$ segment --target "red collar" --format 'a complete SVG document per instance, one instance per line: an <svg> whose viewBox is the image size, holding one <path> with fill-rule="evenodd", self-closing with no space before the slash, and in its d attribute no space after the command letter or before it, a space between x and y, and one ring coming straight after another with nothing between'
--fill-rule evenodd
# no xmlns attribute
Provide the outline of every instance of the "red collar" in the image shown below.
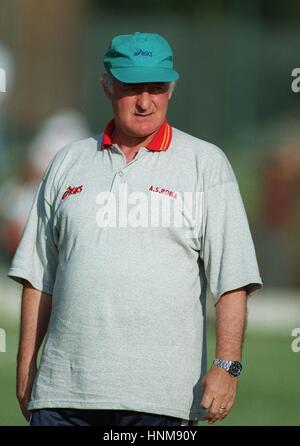
<svg viewBox="0 0 300 446"><path fill-rule="evenodd" d="M157 151L165 151L169 148L172 138L172 127L168 123L166 119L165 119L160 128L146 147L147 149ZM101 146L102 148L106 148L112 145L111 136L115 126L114 119L112 119L107 125L104 131Z"/></svg>

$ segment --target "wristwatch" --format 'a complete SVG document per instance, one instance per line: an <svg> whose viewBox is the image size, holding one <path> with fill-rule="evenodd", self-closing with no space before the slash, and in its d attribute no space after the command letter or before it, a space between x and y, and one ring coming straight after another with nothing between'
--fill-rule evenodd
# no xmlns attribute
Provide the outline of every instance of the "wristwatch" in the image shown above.
<svg viewBox="0 0 300 446"><path fill-rule="evenodd" d="M235 377L239 376L241 373L242 368L242 364L238 361L227 360L219 359L215 359L213 363L218 366L225 369L229 374Z"/></svg>

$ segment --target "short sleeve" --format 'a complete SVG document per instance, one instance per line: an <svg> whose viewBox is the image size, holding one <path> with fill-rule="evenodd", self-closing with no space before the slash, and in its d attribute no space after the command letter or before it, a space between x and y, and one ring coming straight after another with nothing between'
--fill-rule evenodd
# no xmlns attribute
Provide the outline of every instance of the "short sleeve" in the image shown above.
<svg viewBox="0 0 300 446"><path fill-rule="evenodd" d="M52 206L50 202L51 198L47 190L47 180L50 167L49 167L39 185L28 217L25 226L24 230L7 275L12 279L22 284L24 279L30 282L33 287L48 294L52 294L54 285L58 259L58 251L54 235Z"/></svg>
<svg viewBox="0 0 300 446"><path fill-rule="evenodd" d="M254 245L251 234L246 213L237 181L227 181L216 185L208 189L204 194L204 205L202 239L202 244L200 254L204 264L205 273L213 298L215 305L223 293L245 286L248 296L263 286L258 267Z"/></svg>

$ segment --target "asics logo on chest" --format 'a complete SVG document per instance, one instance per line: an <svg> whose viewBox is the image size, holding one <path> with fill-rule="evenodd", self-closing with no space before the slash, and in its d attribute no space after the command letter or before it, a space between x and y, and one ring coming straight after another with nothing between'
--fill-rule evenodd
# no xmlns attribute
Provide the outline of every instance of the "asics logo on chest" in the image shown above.
<svg viewBox="0 0 300 446"><path fill-rule="evenodd" d="M82 192L83 188L83 185L79 185L81 186L73 187L69 186L62 196L62 201L70 195L74 195L79 193Z"/></svg>

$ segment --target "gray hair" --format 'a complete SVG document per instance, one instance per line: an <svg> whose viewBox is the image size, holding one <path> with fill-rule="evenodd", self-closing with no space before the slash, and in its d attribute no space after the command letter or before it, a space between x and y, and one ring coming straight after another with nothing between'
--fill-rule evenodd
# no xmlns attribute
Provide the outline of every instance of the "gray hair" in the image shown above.
<svg viewBox="0 0 300 446"><path fill-rule="evenodd" d="M101 81L104 87L106 87L109 92L112 93L114 92L114 86L113 82L114 78L111 73L104 73L101 77ZM176 82L174 81L170 82L169 83L169 97L170 99L172 95L176 85Z"/></svg>

